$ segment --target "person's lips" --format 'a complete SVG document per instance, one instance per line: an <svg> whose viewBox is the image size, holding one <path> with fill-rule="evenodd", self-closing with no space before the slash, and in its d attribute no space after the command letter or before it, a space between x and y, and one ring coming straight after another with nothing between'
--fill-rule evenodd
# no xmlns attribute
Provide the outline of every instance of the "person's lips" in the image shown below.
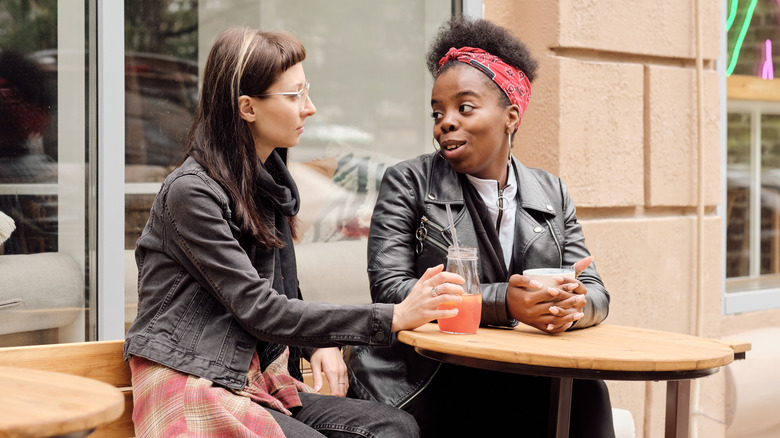
<svg viewBox="0 0 780 438"><path fill-rule="evenodd" d="M466 142L465 140L451 139L445 139L447 140L442 140L440 144L441 148L450 151L456 149L461 146L465 144Z"/></svg>

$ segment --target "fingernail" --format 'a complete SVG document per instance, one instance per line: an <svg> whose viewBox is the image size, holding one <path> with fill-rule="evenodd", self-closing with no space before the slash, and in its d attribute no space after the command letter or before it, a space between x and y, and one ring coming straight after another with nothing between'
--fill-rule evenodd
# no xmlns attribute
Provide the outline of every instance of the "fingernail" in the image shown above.
<svg viewBox="0 0 780 438"><path fill-rule="evenodd" d="M548 324L547 329L548 330L552 330L554 329L554 325L550 324Z"/></svg>
<svg viewBox="0 0 780 438"><path fill-rule="evenodd" d="M554 306L553 306L548 309L548 310L555 315L559 314L558 313L558 309Z"/></svg>
<svg viewBox="0 0 780 438"><path fill-rule="evenodd" d="M529 285L535 288L541 288L542 286L542 284L536 280L531 280L529 283Z"/></svg>
<svg viewBox="0 0 780 438"><path fill-rule="evenodd" d="M556 296L560 293L558 289L554 288L548 288L548 294L549 292L552 296Z"/></svg>
<svg viewBox="0 0 780 438"><path fill-rule="evenodd" d="M581 319L584 315L585 314L580 312L575 315L575 320L577 320Z"/></svg>

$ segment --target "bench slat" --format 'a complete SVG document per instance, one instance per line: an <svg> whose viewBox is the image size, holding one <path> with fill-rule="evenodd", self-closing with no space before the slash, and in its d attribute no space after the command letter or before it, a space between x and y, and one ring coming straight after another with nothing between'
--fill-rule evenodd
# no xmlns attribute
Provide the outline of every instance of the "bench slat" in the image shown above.
<svg viewBox="0 0 780 438"><path fill-rule="evenodd" d="M120 388L132 386L129 366L124 361L122 354L123 340L117 340L30 346L16 347L8 347L0 349L0 366L10 366L68 373L98 380Z"/></svg>

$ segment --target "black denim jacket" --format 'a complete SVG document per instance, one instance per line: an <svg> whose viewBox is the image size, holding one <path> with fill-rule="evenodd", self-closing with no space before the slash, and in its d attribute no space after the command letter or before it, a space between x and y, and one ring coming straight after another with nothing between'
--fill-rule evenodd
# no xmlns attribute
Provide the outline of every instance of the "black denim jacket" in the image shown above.
<svg viewBox="0 0 780 438"><path fill-rule="evenodd" d="M255 255L253 261L242 247L240 231L234 220L227 194L193 158L188 158L183 165L168 176L154 202L148 222L137 243L136 260L139 269L138 290L139 297L138 314L127 334L124 349L125 359L138 355L180 371L208 379L225 387L240 390L246 385L246 374L258 340L286 345L316 348L349 345L387 346L390 340L393 304L381 304L345 306L323 303L306 303L299 299L289 299L273 290L274 251L252 251Z"/></svg>
<svg viewBox="0 0 780 438"><path fill-rule="evenodd" d="M368 269L372 299L376 303L397 303L404 299L423 272L429 267L445 263L450 237L446 205L451 204L459 245L479 247L473 219L468 213L458 175L448 163L434 153L405 161L389 168L384 175L371 223L368 246ZM513 157L512 163L517 177L518 194L512 262L521 274L524 269L544 267L567 267L589 255L573 203L562 180L543 170L526 167ZM421 356L393 336L390 348L349 347L344 351L350 377L350 390L360 398L376 400L401 407L418 394L433 379L440 363ZM607 317L609 296L593 264L578 277L588 288L585 316L576 323L575 328L585 328L599 323ZM486 283L481 277L482 306L481 325L513 326L518 323L509 316L506 306L507 282Z"/></svg>

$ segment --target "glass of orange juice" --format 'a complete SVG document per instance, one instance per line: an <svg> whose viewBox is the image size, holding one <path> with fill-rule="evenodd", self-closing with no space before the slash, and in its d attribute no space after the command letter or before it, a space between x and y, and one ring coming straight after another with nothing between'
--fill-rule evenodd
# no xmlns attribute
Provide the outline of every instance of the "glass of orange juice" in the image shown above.
<svg viewBox="0 0 780 438"><path fill-rule="evenodd" d="M477 263L478 263L477 248L471 247L460 247L449 246L448 251L446 270L461 275L465 280L463 287L462 303L440 305L438 309L443 309L457 307L459 310L457 316L438 320L439 327L442 332L457 334L475 334L480 324L482 301Z"/></svg>

